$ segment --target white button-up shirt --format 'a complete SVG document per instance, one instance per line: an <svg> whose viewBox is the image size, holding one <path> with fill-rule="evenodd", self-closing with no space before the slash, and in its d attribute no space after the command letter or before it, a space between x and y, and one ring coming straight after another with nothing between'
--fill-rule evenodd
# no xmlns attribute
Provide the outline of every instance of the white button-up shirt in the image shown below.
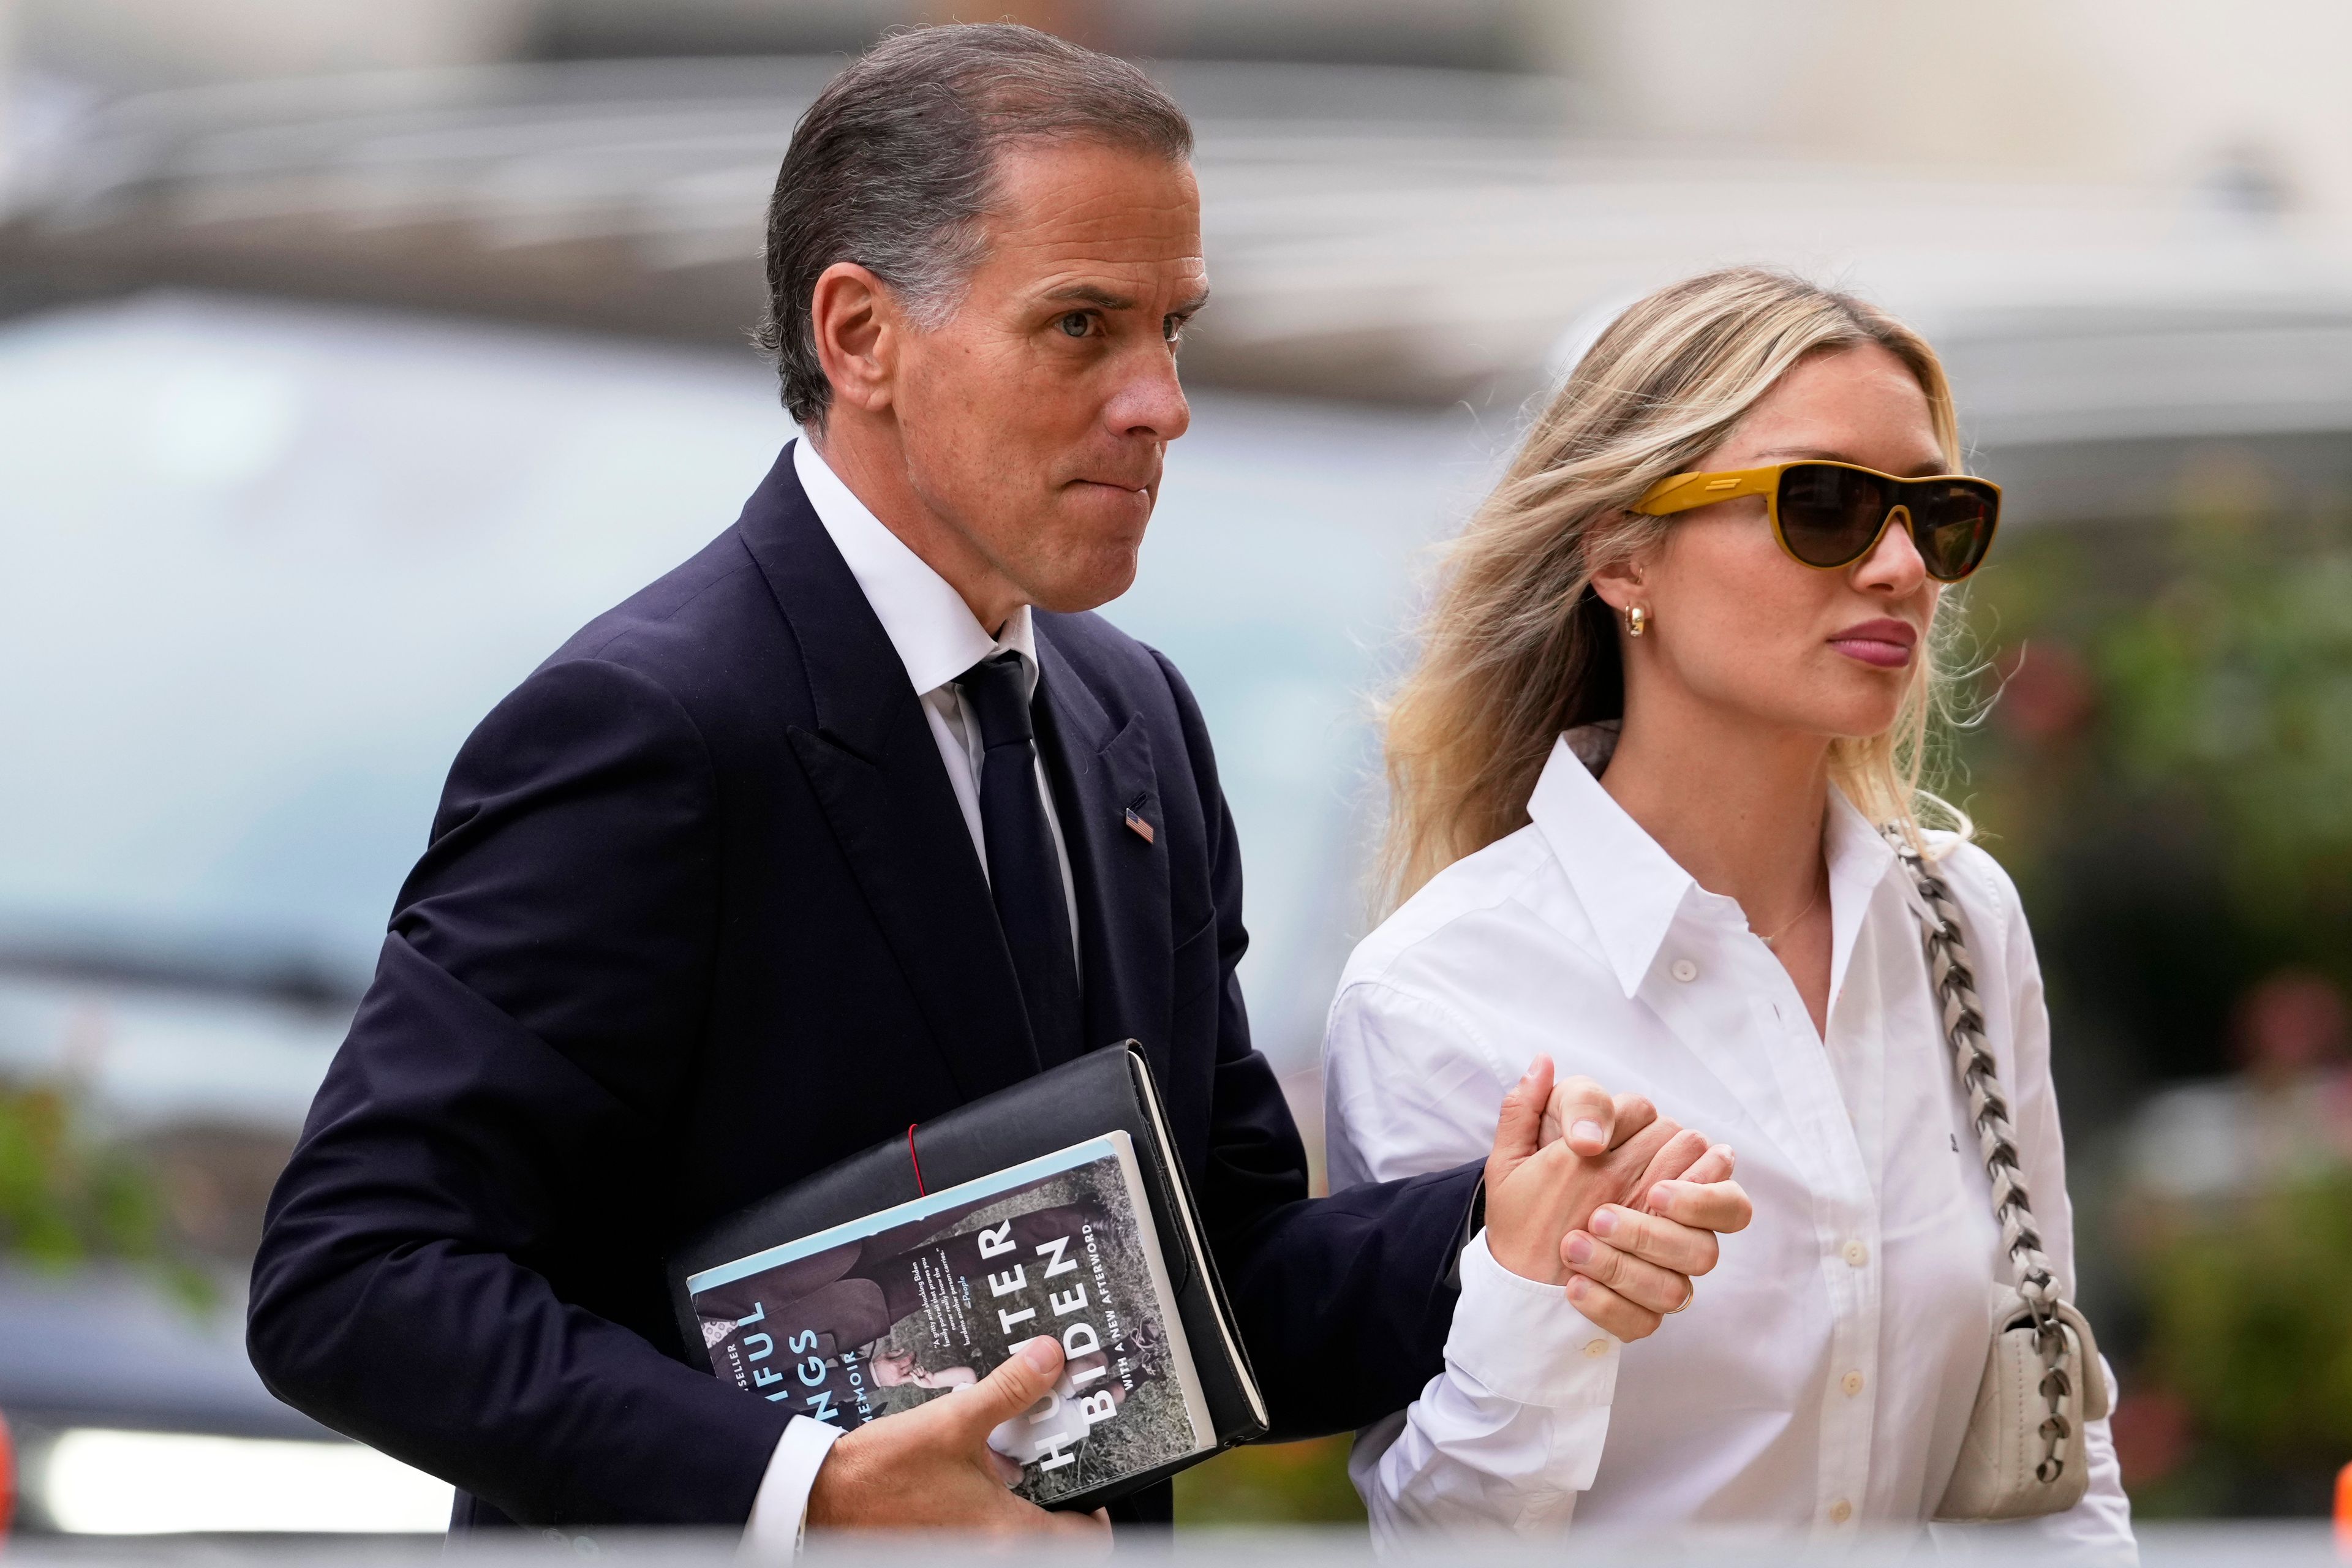
<svg viewBox="0 0 2352 1568"><path fill-rule="evenodd" d="M958 591L866 509L803 437L793 447L794 472L821 522L880 622L921 704L983 872L988 868L978 789L984 751L978 726L957 680L981 660L1009 651L1018 654L1032 698L1039 679L1031 609L1019 605L995 637L980 624ZM788 1557L801 1540L810 1489L840 1427L795 1416L773 1450L746 1526L745 1545L754 1556ZM1075 957L1078 928L1070 861L1041 756L1034 768L1060 871Z"/></svg>
<svg viewBox="0 0 2352 1568"><path fill-rule="evenodd" d="M1563 1290L1511 1276L1474 1239L1442 1373L1408 1411L1360 1434L1351 1468L1379 1533L1470 1524L1558 1532L1570 1521L1629 1528L1764 1524L1824 1539L1927 1521L1951 1476L1990 1346L1991 1283L2009 1279L1982 1169L1931 998L1907 874L1867 821L1834 791L1824 837L1833 939L1827 1038L1817 1036L1794 984L1731 899L1704 890L1617 805L1562 740L1533 791L1530 825L1440 873L1354 952L1329 1016L1326 1068L1329 1170L1334 1188L1450 1168L1489 1150L1501 1100L1538 1053L1733 1146L1756 1219L1724 1243L1691 1306L1643 1342L1622 1346L1569 1307ZM1958 844L1939 863L1958 903L2045 1249L2072 1296L2073 1237L2039 969L2013 885L1982 850ZM2105 1420L2090 1426L2091 1492L2077 1508L2029 1527L2042 1539L2129 1553L2128 1512Z"/></svg>

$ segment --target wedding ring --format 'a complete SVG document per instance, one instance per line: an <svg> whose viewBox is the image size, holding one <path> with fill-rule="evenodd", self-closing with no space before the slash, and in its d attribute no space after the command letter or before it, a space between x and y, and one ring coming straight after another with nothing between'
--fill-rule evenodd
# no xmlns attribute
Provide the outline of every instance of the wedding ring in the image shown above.
<svg viewBox="0 0 2352 1568"><path fill-rule="evenodd" d="M1684 1302L1667 1311L1664 1315L1673 1315L1685 1310L1696 1298L1696 1281L1686 1284L1686 1294Z"/></svg>

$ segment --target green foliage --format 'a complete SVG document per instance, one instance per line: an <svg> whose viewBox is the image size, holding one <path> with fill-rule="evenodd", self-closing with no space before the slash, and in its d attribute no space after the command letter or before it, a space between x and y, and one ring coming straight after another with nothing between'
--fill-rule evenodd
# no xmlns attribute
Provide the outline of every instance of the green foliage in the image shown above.
<svg viewBox="0 0 2352 1568"><path fill-rule="evenodd" d="M1366 1514L1346 1470L1351 1439L1339 1436L1297 1443L1255 1445L1233 1449L1179 1475L1175 1483L1176 1522L1181 1527L1232 1525L1362 1525Z"/></svg>
<svg viewBox="0 0 2352 1568"><path fill-rule="evenodd" d="M2148 1371L2186 1401L2201 1436L2224 1447L2239 1462L2271 1468L2333 1468L2352 1453L2352 1171L2338 1171L2238 1200L2221 1211L2174 1225L2144 1256L2149 1330L2145 1360Z"/></svg>
<svg viewBox="0 0 2352 1568"><path fill-rule="evenodd" d="M65 1267L91 1255L148 1255L155 1248L157 1207L127 1163L77 1139L67 1099L54 1088L0 1089L0 1247L41 1267Z"/></svg>
<svg viewBox="0 0 2352 1568"><path fill-rule="evenodd" d="M134 1152L95 1140L79 1125L70 1096L54 1086L0 1086L0 1255L55 1271L96 1258L136 1261L158 1270L168 1289L193 1307L209 1306L214 1291L205 1275L172 1255L159 1192L151 1172Z"/></svg>
<svg viewBox="0 0 2352 1568"><path fill-rule="evenodd" d="M1982 818L2027 863L2015 868L2031 878L2040 861L2113 827L2148 845L2184 849L2213 872L2235 935L2272 963L2297 963L2352 981L2352 518L2283 516L2232 496L2260 494L2259 485L2242 484L2171 521L2054 527L2005 542L2007 557L1979 584L1970 616L2009 682L1987 725L1958 748Z"/></svg>
<svg viewBox="0 0 2352 1568"><path fill-rule="evenodd" d="M2305 530L2219 512L2191 519L2175 531L2173 580L2138 610L2116 617L2095 643L2094 661L2112 703L2111 742L2117 773L2141 795L2166 792L2191 796L2229 850L2227 879L2236 917L2284 937L2315 918L2340 930L2352 891L2352 543L2337 530Z"/></svg>

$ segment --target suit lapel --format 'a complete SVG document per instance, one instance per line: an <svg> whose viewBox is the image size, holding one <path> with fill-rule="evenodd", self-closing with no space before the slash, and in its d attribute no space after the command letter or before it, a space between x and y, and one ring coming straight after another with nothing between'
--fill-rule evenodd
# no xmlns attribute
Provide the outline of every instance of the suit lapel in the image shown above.
<svg viewBox="0 0 2352 1568"><path fill-rule="evenodd" d="M1174 1082L1171 1057L1171 989L1168 848L1148 734L1138 719L1118 729L1053 638L1053 617L1040 614L1036 621L1045 721L1040 736L1072 868L1078 910L1086 1048L1093 1049L1130 1037L1140 1041L1160 1083ZM1153 831L1150 838L1127 825L1130 812Z"/></svg>
<svg viewBox="0 0 2352 1568"><path fill-rule="evenodd" d="M738 522L741 537L770 587L798 645L816 717L814 730L793 726L790 742L961 1092L972 1099L1034 1075L1039 1066L1013 967L983 875L923 711L887 635L801 489L788 447Z"/></svg>

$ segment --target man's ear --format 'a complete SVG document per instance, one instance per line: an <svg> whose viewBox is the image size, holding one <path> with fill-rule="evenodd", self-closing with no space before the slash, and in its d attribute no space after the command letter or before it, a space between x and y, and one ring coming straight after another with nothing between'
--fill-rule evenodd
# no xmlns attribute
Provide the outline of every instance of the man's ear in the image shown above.
<svg viewBox="0 0 2352 1568"><path fill-rule="evenodd" d="M896 297L874 273L856 263L836 262L824 270L812 289L811 316L815 349L837 405L877 413L889 406L898 348L906 325Z"/></svg>

